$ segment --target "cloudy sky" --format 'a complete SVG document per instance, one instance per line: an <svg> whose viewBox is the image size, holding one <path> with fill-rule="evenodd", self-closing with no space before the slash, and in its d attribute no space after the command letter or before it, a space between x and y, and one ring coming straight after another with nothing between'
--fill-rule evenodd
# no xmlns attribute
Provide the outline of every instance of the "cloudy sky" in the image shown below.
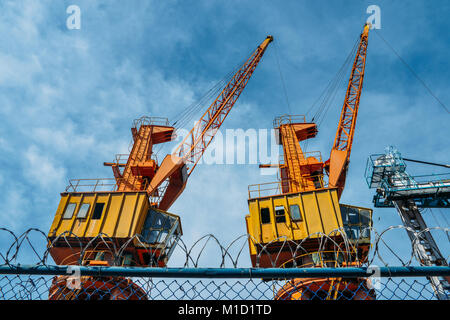
<svg viewBox="0 0 450 320"><path fill-rule="evenodd" d="M446 1L245 1L70 1L2 1L0 7L0 225L19 233L31 227L47 232L59 201L59 193L64 190L69 178L90 178L113 177L110 169L102 166L103 161L112 161L115 154L126 153L131 139L130 128L133 120L143 115L174 118L188 106L197 100L245 58L271 33L274 39L249 83L221 129L271 129L273 117L286 113L305 114L343 64L368 17L367 6L377 4L381 10L381 29L370 33L364 85L347 183L342 199L343 203L372 207L373 190L369 190L364 180L365 159L372 153L381 153L387 145L395 145L406 157L437 162L448 162L450 129L447 125L449 120L450 94L448 90L450 34L448 23L450 4ZM185 243L190 244L203 235L212 233L225 245L246 232L244 217L247 212L247 185L276 179L261 175L256 164L199 165L191 176L186 190L169 211L181 216ZM341 86L320 127L316 139L308 143L308 151L318 150L328 159L346 89ZM378 231L401 223L394 209L374 209L374 224ZM409 243L402 229L387 237L396 251L410 255ZM81 29L68 29L66 8L76 4L81 11ZM448 210L437 210L425 217L429 225L448 227ZM380 37L385 38L444 105L437 101ZM430 169L411 165L412 174L430 173ZM442 237L448 255L448 241ZM245 250L242 264L248 264ZM433 172L446 172L434 167Z"/></svg>

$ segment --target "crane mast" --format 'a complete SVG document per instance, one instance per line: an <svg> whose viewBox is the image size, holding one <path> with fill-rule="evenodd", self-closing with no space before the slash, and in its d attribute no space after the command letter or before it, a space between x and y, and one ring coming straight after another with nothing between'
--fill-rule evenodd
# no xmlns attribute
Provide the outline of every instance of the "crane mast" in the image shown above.
<svg viewBox="0 0 450 320"><path fill-rule="evenodd" d="M329 160L325 162L325 169L329 175L329 187L338 187L338 196L340 197L344 189L346 177L355 129L356 121L359 107L361 91L362 91L365 67L370 24L366 24L360 37L360 41L357 50L352 69L340 118L333 146L331 152Z"/></svg>

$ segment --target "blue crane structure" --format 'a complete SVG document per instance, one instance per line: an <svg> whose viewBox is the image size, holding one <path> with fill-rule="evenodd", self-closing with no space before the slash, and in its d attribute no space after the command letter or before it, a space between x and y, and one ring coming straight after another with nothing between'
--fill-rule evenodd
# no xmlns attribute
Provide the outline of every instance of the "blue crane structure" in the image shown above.
<svg viewBox="0 0 450 320"><path fill-rule="evenodd" d="M403 158L401 153L391 146L386 149L386 154L373 154L368 158L365 175L369 188L376 188L376 193L373 200L375 207L384 208L395 207L404 225L411 242L414 255L422 266L448 266L448 262L441 252L423 218L421 212L423 208L450 208L450 174L441 174L413 176L406 171L405 161L410 161L450 168L450 165L440 164ZM450 277L428 277L438 300L446 300L450 299Z"/></svg>

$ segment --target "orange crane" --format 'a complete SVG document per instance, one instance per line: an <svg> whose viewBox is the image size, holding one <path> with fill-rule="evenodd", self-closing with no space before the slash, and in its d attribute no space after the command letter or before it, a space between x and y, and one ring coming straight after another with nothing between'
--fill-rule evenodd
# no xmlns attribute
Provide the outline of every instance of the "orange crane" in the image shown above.
<svg viewBox="0 0 450 320"><path fill-rule="evenodd" d="M256 49L238 70L172 154L168 154L159 165L152 146L174 140L176 130L165 118L145 117L135 120L132 128L133 146L129 155L117 155L115 161L103 165L111 166L114 175L113 184L103 179L73 179L65 192L61 193L61 199L48 235L49 243L49 251L56 264L79 265L166 266L171 254L182 234L180 217L166 211L184 190L187 180L190 175L247 84L270 42L274 39L269 35ZM96 286L105 287L103 281L90 276L82 280L83 297L66 286L66 277L56 277L50 290L49 299L60 299L95 298L94 294L113 299L119 299L124 296L135 298L144 298L145 294L130 280L118 279L108 282L117 292L99 293ZM89 293L90 288L97 293ZM116 284L125 286L120 289ZM104 187L113 189L104 191Z"/></svg>
<svg viewBox="0 0 450 320"><path fill-rule="evenodd" d="M300 146L299 142L315 137L318 131L316 123L306 123L304 116L283 116L275 119L274 126L278 133L284 152L284 164L280 166L281 179L289 181L283 185L283 192L295 192L315 189L323 184L323 168L329 176L328 183L329 187L337 187L339 199L345 186L346 174L349 162L363 82L368 40L369 26L366 25L362 33L350 77L336 135L329 159L324 164L312 154L306 158ZM265 164L260 167L267 167Z"/></svg>
<svg viewBox="0 0 450 320"><path fill-rule="evenodd" d="M362 34L353 65L351 74L347 89L345 98L336 135L329 160L325 162L325 169L329 176L329 187L338 187L338 197L341 195L345 185L346 175L350 159L350 156L355 129L358 110L360 101L360 97L363 85L364 74L366 59L368 41L368 37L370 26L366 25Z"/></svg>
<svg viewBox="0 0 450 320"><path fill-rule="evenodd" d="M274 119L275 134L284 151L283 158L278 164L280 179L276 183L249 185L249 214L245 217L249 238L250 256L254 267L302 267L351 266L358 265L366 261L370 245L370 231L372 210L338 203L345 185L345 180L349 162L363 82L369 31L370 27L367 23L362 31L352 69L334 143L329 160L323 162L320 152L303 152L299 142L315 137L318 131L316 123L306 121L304 116L285 115ZM294 281L281 290L276 298L309 298L306 287ZM347 285L342 279L324 279L318 287L319 291L327 288L336 294ZM324 173L328 174L328 185L324 179ZM275 165L259 165L264 169ZM332 297L330 291L326 297ZM348 249L349 243L353 248Z"/></svg>

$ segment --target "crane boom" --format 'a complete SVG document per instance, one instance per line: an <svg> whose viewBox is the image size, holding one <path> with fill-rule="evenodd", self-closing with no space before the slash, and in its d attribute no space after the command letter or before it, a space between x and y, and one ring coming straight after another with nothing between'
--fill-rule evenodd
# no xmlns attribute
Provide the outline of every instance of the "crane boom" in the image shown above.
<svg viewBox="0 0 450 320"><path fill-rule="evenodd" d="M325 167L329 174L329 187L338 187L338 196L340 197L345 185L346 174L349 162L356 122L363 82L364 75L370 24L366 24L360 37L360 40L353 65L339 122L333 146L331 151L330 158L326 163Z"/></svg>
<svg viewBox="0 0 450 320"><path fill-rule="evenodd" d="M150 195L156 192L159 186L169 178L168 185L160 196L161 200L158 207L163 210L167 210L182 192L185 186L187 179L195 167L235 103L245 87L254 71L261 59L269 43L274 39L269 35L253 53L232 78L196 124L185 137L172 154L166 156L155 175L148 185L147 192Z"/></svg>

